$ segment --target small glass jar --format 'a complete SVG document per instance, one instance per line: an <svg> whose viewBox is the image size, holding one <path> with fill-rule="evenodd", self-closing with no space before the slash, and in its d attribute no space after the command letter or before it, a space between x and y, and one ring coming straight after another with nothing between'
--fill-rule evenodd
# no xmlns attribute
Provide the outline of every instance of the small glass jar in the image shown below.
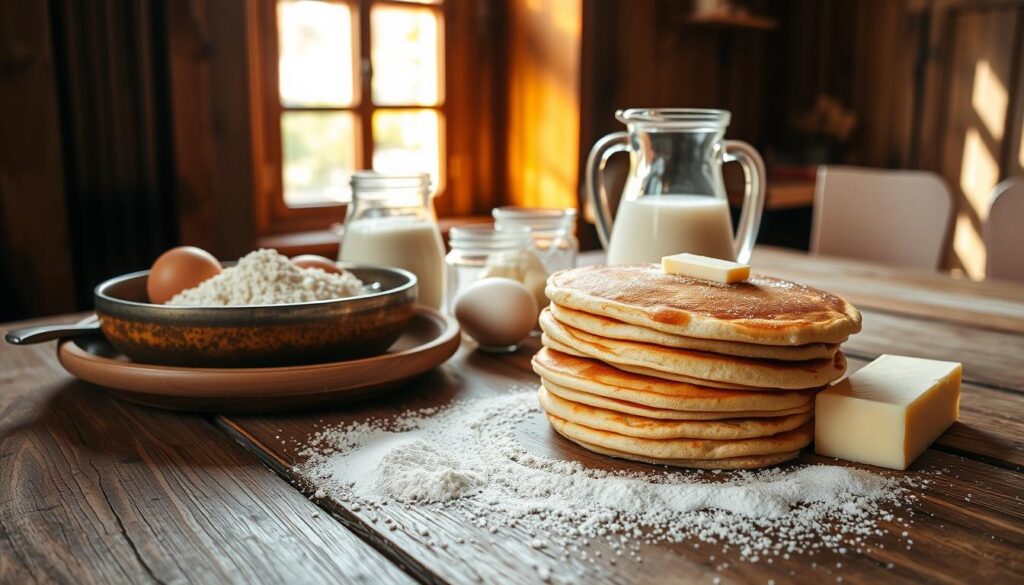
<svg viewBox="0 0 1024 585"><path fill-rule="evenodd" d="M405 268L417 275L418 283L418 303L434 309L442 309L446 290L445 279L444 246L430 195L430 180L427 174L386 174L369 171L361 171L354 174L351 181L352 197L343 228L339 259L343 261Z"/></svg>
<svg viewBox="0 0 1024 585"><path fill-rule="evenodd" d="M492 214L499 230L512 226L522 226L530 230L533 251L549 274L562 270L575 268L580 245L574 234L577 211L573 209L551 209L507 206L493 209Z"/></svg>
<svg viewBox="0 0 1024 585"><path fill-rule="evenodd" d="M505 230L496 230L494 224L476 224L463 226L452 227L449 232L449 243L451 250L445 258L447 269L447 312L454 314L454 302L460 292L481 278L492 276L504 276L522 282L524 257L531 247L529 230L520 226Z"/></svg>

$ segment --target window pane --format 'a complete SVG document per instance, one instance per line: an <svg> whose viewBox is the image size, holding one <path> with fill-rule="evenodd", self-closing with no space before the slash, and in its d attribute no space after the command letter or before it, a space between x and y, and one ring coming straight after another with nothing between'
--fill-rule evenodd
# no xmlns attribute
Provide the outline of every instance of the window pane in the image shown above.
<svg viewBox="0 0 1024 585"><path fill-rule="evenodd" d="M374 103L382 105L437 105L441 99L440 50L440 23L435 10L423 7L410 6L376 5L371 10L372 63L373 67L372 94Z"/></svg>
<svg viewBox="0 0 1024 585"><path fill-rule="evenodd" d="M430 172L434 193L443 188L443 178L440 171L441 131L442 122L438 113L432 110L377 110L373 116L373 136L374 142L373 169L382 172Z"/></svg>
<svg viewBox="0 0 1024 585"><path fill-rule="evenodd" d="M356 148L357 141L356 120L350 112L283 112L282 117L283 178L285 203L291 206L329 201L347 201L350 196L349 177L357 165Z"/></svg>
<svg viewBox="0 0 1024 585"><path fill-rule="evenodd" d="M279 53L279 89L282 104L286 106L347 106L353 104L355 93L352 12L348 4L309 0L279 0L278 7Z"/></svg>

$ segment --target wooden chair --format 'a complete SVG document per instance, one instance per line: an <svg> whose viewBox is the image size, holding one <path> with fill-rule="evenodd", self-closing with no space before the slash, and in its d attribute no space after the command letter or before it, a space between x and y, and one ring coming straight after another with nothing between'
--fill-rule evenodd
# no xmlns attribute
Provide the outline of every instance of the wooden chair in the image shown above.
<svg viewBox="0 0 1024 585"><path fill-rule="evenodd" d="M938 269L943 258L954 210L953 198L943 180L936 174L924 171L892 170L836 166L821 166L818 171L813 212L811 253L833 255L880 262L890 265Z"/></svg>
<svg viewBox="0 0 1024 585"><path fill-rule="evenodd" d="M1012 178L1004 181L995 187L991 198L987 220L983 228L983 237L987 252L986 277L1024 281L1024 204L1024 178Z"/></svg>

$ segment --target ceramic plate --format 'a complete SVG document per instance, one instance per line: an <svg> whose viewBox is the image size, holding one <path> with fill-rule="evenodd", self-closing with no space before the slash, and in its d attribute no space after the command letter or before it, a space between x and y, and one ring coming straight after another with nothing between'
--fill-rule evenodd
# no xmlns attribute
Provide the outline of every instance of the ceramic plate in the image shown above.
<svg viewBox="0 0 1024 585"><path fill-rule="evenodd" d="M58 359L65 369L78 378L104 387L121 398L145 405L171 409L219 412L274 412L361 400L393 389L441 364L454 354L460 343L459 326L453 318L424 307L417 307L417 312L401 336L387 352L375 357L346 361L287 367L253 368L191 368L143 364L129 361L100 336L59 342Z"/></svg>

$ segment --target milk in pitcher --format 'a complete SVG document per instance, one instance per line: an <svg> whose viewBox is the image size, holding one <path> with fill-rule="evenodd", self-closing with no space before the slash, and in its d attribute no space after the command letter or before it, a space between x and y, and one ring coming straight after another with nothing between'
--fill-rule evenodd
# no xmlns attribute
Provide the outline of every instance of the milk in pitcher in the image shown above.
<svg viewBox="0 0 1024 585"><path fill-rule="evenodd" d="M722 198L681 194L645 197L621 203L615 216L608 252L608 265L654 262L658 264L663 256L685 252L728 260L735 260L732 225L727 201Z"/></svg>

